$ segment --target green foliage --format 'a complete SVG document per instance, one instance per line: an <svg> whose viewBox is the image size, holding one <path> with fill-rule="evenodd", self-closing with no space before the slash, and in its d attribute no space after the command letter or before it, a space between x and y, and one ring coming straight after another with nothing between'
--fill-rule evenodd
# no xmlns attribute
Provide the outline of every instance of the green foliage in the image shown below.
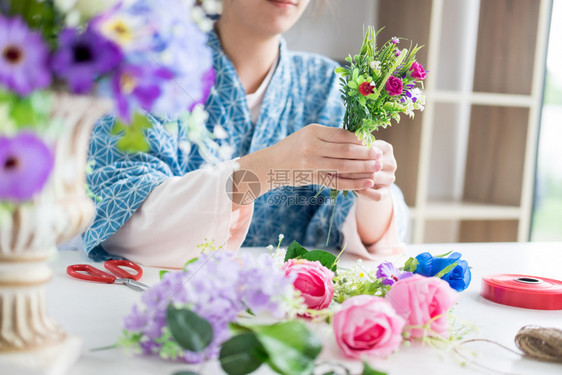
<svg viewBox="0 0 562 375"><path fill-rule="evenodd" d="M219 357L223 370L230 375L242 375L247 374L259 368L265 362L276 372L283 375L301 375L310 374L314 366L314 362L322 348L321 341L300 321L288 321L267 325L243 325L232 322L231 329L235 336L223 344Z"/></svg>
<svg viewBox="0 0 562 375"><path fill-rule="evenodd" d="M56 37L64 24L61 16L55 10L52 0L13 0L9 2L8 15L20 15L28 25L32 28L40 31L48 43L53 46L56 40Z"/></svg>
<svg viewBox="0 0 562 375"><path fill-rule="evenodd" d="M455 262L451 264L444 268L436 274L435 273L434 277L439 278L441 278L448 273L454 269L458 264L458 262Z"/></svg>
<svg viewBox="0 0 562 375"><path fill-rule="evenodd" d="M170 329L171 336L176 340L178 344L185 349L195 352L201 352L210 344L213 338L213 329L209 322L194 312L186 308L177 308L169 304L167 311L167 322Z"/></svg>
<svg viewBox="0 0 562 375"><path fill-rule="evenodd" d="M169 272L168 270L160 270L159 273L159 279L161 280L165 274Z"/></svg>
<svg viewBox="0 0 562 375"><path fill-rule="evenodd" d="M251 373L257 369L267 360L268 356L263 346L257 337L255 333L242 333L224 342L220 351L219 358L221 366L226 373L230 375L243 375Z"/></svg>
<svg viewBox="0 0 562 375"><path fill-rule="evenodd" d="M388 374L374 369L365 361L363 361L364 368L362 374L363 375L386 375Z"/></svg>
<svg viewBox="0 0 562 375"><path fill-rule="evenodd" d="M116 119L114 126L111 132L112 135L117 135L121 136L116 145L119 150L129 153L140 152L149 152L150 147L145 138L144 130L152 128L152 124L147 117L137 112L133 115L133 119L129 125L123 123L120 119Z"/></svg>
<svg viewBox="0 0 562 375"><path fill-rule="evenodd" d="M352 280L345 277L335 277L336 286L333 299L338 303L342 303L349 298L358 295L371 295L384 297L390 289L390 285L385 285L380 279L372 278L367 275L365 277L359 280Z"/></svg>
<svg viewBox="0 0 562 375"><path fill-rule="evenodd" d="M296 241L293 241L289 246L286 253L284 260L285 262L291 259L302 259L310 261L318 261L325 267L335 272L337 271L337 259L335 255L329 252L322 250L312 250L310 251L305 248Z"/></svg>
<svg viewBox="0 0 562 375"><path fill-rule="evenodd" d="M306 249L296 241L292 241L287 250L285 255L284 262L286 262L290 259L297 259L308 252L308 250Z"/></svg>
<svg viewBox="0 0 562 375"><path fill-rule="evenodd" d="M32 127L39 130L45 129L50 125L51 95L48 91L34 91L31 95L24 97L19 97L17 94L0 89L0 105L5 112L3 117L7 117L0 125L0 130L7 133L13 133L20 129Z"/></svg>
<svg viewBox="0 0 562 375"><path fill-rule="evenodd" d="M417 268L417 264L418 266L419 262L416 258L412 257L410 257L405 263L405 265L403 269L405 271L414 273Z"/></svg>

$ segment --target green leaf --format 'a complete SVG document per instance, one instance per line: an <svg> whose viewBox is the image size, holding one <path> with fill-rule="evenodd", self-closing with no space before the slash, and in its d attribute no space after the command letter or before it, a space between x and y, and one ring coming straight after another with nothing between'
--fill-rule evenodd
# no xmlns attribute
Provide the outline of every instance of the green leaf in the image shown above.
<svg viewBox="0 0 562 375"><path fill-rule="evenodd" d="M340 67L342 66L335 68L335 73L338 74L342 74L347 75L344 73L348 73L348 70L344 67Z"/></svg>
<svg viewBox="0 0 562 375"><path fill-rule="evenodd" d="M419 263L417 259L413 257L411 257L405 262L404 271L411 272L415 272L415 271L417 268L418 263Z"/></svg>
<svg viewBox="0 0 562 375"><path fill-rule="evenodd" d="M179 309L174 307L173 305L169 305L167 312L167 322L171 333L175 340L185 349L196 352L201 352L210 344L213 338L213 329L209 322L194 312L186 308Z"/></svg>
<svg viewBox="0 0 562 375"><path fill-rule="evenodd" d="M267 363L272 369L280 374L287 375L300 375L311 374L314 367L314 362L316 358L321 351L322 345L318 338L309 330L303 322L299 321L288 321L269 325L249 326L256 334L268 355Z"/></svg>
<svg viewBox="0 0 562 375"><path fill-rule="evenodd" d="M302 256L308 252L305 248L296 241L292 241L287 250L285 255L284 262L289 261L287 260L292 259L297 258Z"/></svg>
<svg viewBox="0 0 562 375"><path fill-rule="evenodd" d="M302 259L310 261L318 261L325 267L332 270L332 271L336 272L337 268L336 261L336 256L329 252L322 250L312 250L303 255L302 254Z"/></svg>
<svg viewBox="0 0 562 375"><path fill-rule="evenodd" d="M220 363L223 370L230 375L243 375L251 373L260 367L268 358L268 356L263 346L254 333L243 333L231 338L222 344L219 356Z"/></svg>
<svg viewBox="0 0 562 375"><path fill-rule="evenodd" d="M436 255L435 257L445 257L451 254L453 252L452 250L448 252L440 255Z"/></svg>
<svg viewBox="0 0 562 375"><path fill-rule="evenodd" d="M333 189L331 189L330 192L330 197L332 200L336 200L338 195L339 195L339 190Z"/></svg>
<svg viewBox="0 0 562 375"><path fill-rule="evenodd" d="M198 257L194 257L196 258L193 258L187 261L184 265L184 269L190 264L196 262L198 259Z"/></svg>
<svg viewBox="0 0 562 375"><path fill-rule="evenodd" d="M363 375L386 375L388 374L374 369L365 361L363 361L364 367L362 374Z"/></svg>
<svg viewBox="0 0 562 375"><path fill-rule="evenodd" d="M437 273L434 277L439 278L441 278L452 270L457 266L458 262L454 262L443 269Z"/></svg>
<svg viewBox="0 0 562 375"><path fill-rule="evenodd" d="M144 130L152 127L152 124L147 117L137 112L134 114L132 122L128 125L123 122L119 119L116 120L111 131L111 135L122 135L116 145L121 151L130 153L139 152L147 152L150 150L150 146L146 140Z"/></svg>
<svg viewBox="0 0 562 375"><path fill-rule="evenodd" d="M161 280L164 275L170 271L167 270L160 270L159 275L159 279Z"/></svg>

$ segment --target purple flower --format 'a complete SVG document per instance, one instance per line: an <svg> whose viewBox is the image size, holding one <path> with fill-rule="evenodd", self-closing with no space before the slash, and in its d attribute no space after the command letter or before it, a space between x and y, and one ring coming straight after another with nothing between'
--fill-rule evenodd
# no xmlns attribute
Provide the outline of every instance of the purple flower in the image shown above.
<svg viewBox="0 0 562 375"><path fill-rule="evenodd" d="M51 76L48 66L48 51L46 46L39 33L30 30L20 18L7 18L0 16L0 85L4 86L22 96L30 94L33 90L44 88L51 83Z"/></svg>
<svg viewBox="0 0 562 375"><path fill-rule="evenodd" d="M91 90L94 82L100 75L107 73L118 65L121 61L123 57L121 51L116 44L103 37L90 29L80 34L76 29L68 28L61 32L58 42L60 47L55 53L52 63L53 70L59 76L67 81L71 89L75 93L85 93Z"/></svg>
<svg viewBox="0 0 562 375"><path fill-rule="evenodd" d="M399 42L399 38L397 37L392 37L391 42L394 44L398 44Z"/></svg>
<svg viewBox="0 0 562 375"><path fill-rule="evenodd" d="M182 359L190 363L198 363L207 359L217 357L222 343L230 338L229 324L237 319L238 314L249 308L254 312L268 311L279 317L284 313L283 300L293 296L292 280L285 277L281 268L275 265L271 257L265 254L259 257L249 254L244 254L235 259L231 253L220 251L213 254L203 254L194 262L189 264L185 271L167 272L160 282L149 289L142 295L143 308L133 307L132 311L124 320L125 329L142 334L140 345L144 354L157 354L164 348L159 338L163 335L166 324L166 313L169 303L187 307L208 321L213 329L213 338L209 346L203 351L199 353L184 351Z"/></svg>
<svg viewBox="0 0 562 375"><path fill-rule="evenodd" d="M414 273L403 271L395 267L393 263L389 262L384 262L379 265L377 270L376 277L380 279L381 277L383 280L383 284L388 285L392 285L399 280L401 280L412 276Z"/></svg>
<svg viewBox="0 0 562 375"><path fill-rule="evenodd" d="M48 178L54 164L54 158L53 154L47 145L33 133L23 132L12 138L4 137L0 136L0 200L5 200L24 201L29 199L36 193L42 189Z"/></svg>
<svg viewBox="0 0 562 375"><path fill-rule="evenodd" d="M131 122L132 114L139 108L149 112L153 105L161 94L163 84L171 80L172 76L167 70L155 66L145 65L125 65L112 77L111 84L112 91L117 103L117 108L119 116L127 122Z"/></svg>

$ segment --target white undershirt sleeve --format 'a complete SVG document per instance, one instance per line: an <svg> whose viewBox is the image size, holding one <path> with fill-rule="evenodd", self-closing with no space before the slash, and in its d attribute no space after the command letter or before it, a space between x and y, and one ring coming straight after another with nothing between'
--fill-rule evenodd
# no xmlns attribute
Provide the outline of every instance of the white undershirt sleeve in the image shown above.
<svg viewBox="0 0 562 375"><path fill-rule="evenodd" d="M189 260L198 256L201 250L197 245L214 240L216 247L221 246L226 250L238 250L246 236L253 215L253 203L245 206L233 205L227 185L232 183L231 177L233 172L238 165L236 161L228 161L215 166L190 172L180 177L171 177L154 189L135 213L118 231L101 245L108 253L124 257L138 263L146 265L173 268L181 268Z"/></svg>

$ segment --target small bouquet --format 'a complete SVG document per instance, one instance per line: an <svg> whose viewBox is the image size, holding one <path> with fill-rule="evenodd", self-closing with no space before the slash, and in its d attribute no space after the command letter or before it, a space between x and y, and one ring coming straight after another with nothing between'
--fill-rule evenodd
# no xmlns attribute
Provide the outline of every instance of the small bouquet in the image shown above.
<svg viewBox="0 0 562 375"><path fill-rule="evenodd" d="M424 68L416 60L416 54L421 47L417 46L401 49L397 47L400 42L400 38L394 37L385 43L378 49L376 45L376 34L373 27L368 27L359 54L353 57L349 56L345 59L349 63L349 67L339 67L334 71L340 75L342 98L346 108L343 123L344 128L355 133L365 146L370 147L376 138L372 133L380 127L385 128L391 124L391 120L400 121L400 112L414 118L414 110L424 110L425 97L418 85L423 88L423 80L427 77Z"/></svg>
<svg viewBox="0 0 562 375"><path fill-rule="evenodd" d="M387 357L401 346L416 340L436 346L457 340L463 332L454 331L449 319L449 312L458 300L458 291L468 287L471 272L458 252L437 257L424 253L410 259L402 269L389 262L382 263L375 271L366 270L360 261L347 271L338 266L339 257L322 250L308 250L293 240L284 255L279 249L273 254L263 254L258 257L246 253L234 258L232 254L220 251L203 255L187 264L183 271L163 273L161 282L150 289L142 296L142 308L135 306L125 320L125 333L119 342L119 346L132 347L144 354L193 363L218 358L226 374L249 374L265 363L278 374L293 375L311 374L319 362L318 356L322 348L321 342L313 331L329 324L338 346L345 357L364 360L363 374L382 373L373 371L365 359ZM259 318L264 312L276 321L271 324L259 324ZM424 273L434 273L425 278Z"/></svg>

